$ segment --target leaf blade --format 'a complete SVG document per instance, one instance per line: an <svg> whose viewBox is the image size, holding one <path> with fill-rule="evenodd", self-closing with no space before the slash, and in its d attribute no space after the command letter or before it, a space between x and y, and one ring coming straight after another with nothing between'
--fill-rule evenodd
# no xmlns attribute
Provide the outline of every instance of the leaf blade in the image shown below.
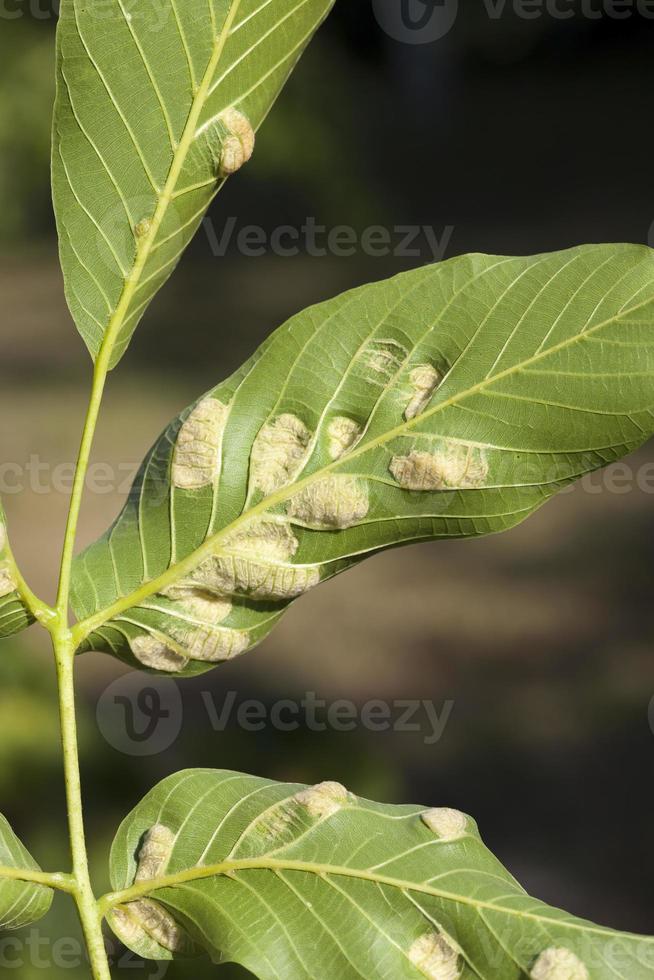
<svg viewBox="0 0 654 980"><path fill-rule="evenodd" d="M9 637L29 627L34 621L34 617L20 593L20 586L14 560L9 545L5 513L0 502L0 639Z"/></svg>
<svg viewBox="0 0 654 980"><path fill-rule="evenodd" d="M220 120L225 111L236 105L255 130L260 126L304 49L328 13L333 0L196 0L164 7L148 0L132 14L121 0L112 0L101 9L77 0L63 0L58 31L58 82L53 131L53 191L66 293L73 317L94 359L105 344L110 368L119 361L137 324L154 295L169 277L210 203L225 182L216 161L229 134Z"/></svg>
<svg viewBox="0 0 654 980"><path fill-rule="evenodd" d="M52 903L53 891L43 885L0 877L0 929L18 929L36 922L47 914ZM0 867L31 871L41 871L38 865L15 834L5 817L0 814Z"/></svg>
<svg viewBox="0 0 654 980"><path fill-rule="evenodd" d="M589 974L569 972L570 976L609 980L624 976L644 980L654 961L654 940L598 927L531 899L484 845L473 820L453 809L379 805L353 796L337 784L288 785L225 771L191 770L166 779L141 802L120 827L112 849L111 873L122 911L109 917L113 929L141 956L152 937L125 936L126 914L142 915L138 902L151 895L173 918L192 942L208 951L215 962L236 961L261 977L439 977L497 980L546 975L535 968L547 952L565 950ZM155 862L134 888L154 827L159 845ZM176 951L159 945L156 958L175 958Z"/></svg>
<svg viewBox="0 0 654 980"><path fill-rule="evenodd" d="M141 634L172 652L170 669L202 669L202 639L224 649L224 659L260 641L295 596L375 551L414 540L482 535L512 528L568 483L638 447L653 432L654 298L652 252L636 246L591 246L530 258L467 256L357 290L302 313L279 330L233 378L227 380L176 419L150 453L127 507L110 532L79 559L76 572L75 611L87 619L88 647L111 650L134 663L133 643ZM197 602L185 608L180 585L196 599L233 597L231 609L211 624Z"/></svg>

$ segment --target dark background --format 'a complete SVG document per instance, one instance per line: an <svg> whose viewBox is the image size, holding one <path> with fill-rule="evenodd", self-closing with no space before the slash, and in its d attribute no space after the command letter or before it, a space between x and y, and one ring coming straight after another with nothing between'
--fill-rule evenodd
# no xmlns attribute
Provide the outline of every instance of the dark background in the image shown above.
<svg viewBox="0 0 654 980"><path fill-rule="evenodd" d="M534 894L578 914L620 928L651 933L652 818L654 761L651 598L654 471L651 447L605 479L597 477L555 500L522 527L500 538L414 547L375 558L302 600L260 650L181 688L184 725L178 706L149 743L155 754L138 758L113 695L123 668L101 655L80 661L80 716L89 831L98 886L107 887L106 850L120 820L148 789L167 774L189 766L216 766L307 782L337 778L361 795L397 802L456 806L475 815L487 843ZM512 5L468 4L445 36L429 44L409 44L384 32L368 0L342 0L301 64L260 137L254 162L219 196L211 216L218 237L232 215L237 226L301 226L309 216L328 228L427 225L448 242L447 257L472 250L525 254L590 241L649 241L652 221L654 20L635 14L619 21L595 0L566 20L548 14L526 20ZM65 513L67 467L74 458L89 380L89 361L64 305L49 198L48 161L55 21L44 1L12 5L6 0L0 18L0 282L1 311L0 458L18 467L1 475L15 549L33 586L52 597ZM110 387L94 459L120 475L89 494L81 533L85 544L103 530L118 510L125 480L166 422L201 391L227 375L288 315L344 289L433 260L424 235L417 255L244 256L233 246L222 258L212 254L206 229L200 232L173 279L155 301ZM0 806L46 868L67 863L53 674L44 639L33 630L0 650ZM422 732L317 732L245 731L232 719L225 732L214 732L206 703L221 707L229 692L272 705L282 698L302 699L308 691L325 700L422 699L454 705L442 739L429 746ZM25 980L87 976L75 963L78 930L66 901L58 899L51 919L19 934L19 947L0 937L0 966ZM157 977L159 968L123 962L116 977ZM166 976L210 976L216 968L176 966ZM147 679L133 674L124 681L135 703ZM220 977L246 976L227 966ZM168 682L157 690L167 704Z"/></svg>

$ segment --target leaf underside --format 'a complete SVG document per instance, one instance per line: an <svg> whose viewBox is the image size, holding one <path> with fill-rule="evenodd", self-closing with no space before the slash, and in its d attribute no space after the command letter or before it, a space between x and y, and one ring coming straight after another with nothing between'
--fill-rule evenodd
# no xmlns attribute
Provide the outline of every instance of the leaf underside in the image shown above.
<svg viewBox="0 0 654 980"><path fill-rule="evenodd" d="M5 513L0 503L0 639L9 637L27 628L33 621L33 617L19 595L15 579L15 570L9 553Z"/></svg>
<svg viewBox="0 0 654 980"><path fill-rule="evenodd" d="M333 980L431 977L435 980L513 980L532 976L542 980L646 980L654 969L654 940L600 928L532 899L484 845L473 820L455 810L383 805L361 800L334 782L312 787L289 785L224 771L192 770L165 779L136 808L120 827L111 854L112 886L118 891L130 888L138 877L143 893L108 916L112 929L137 953L151 959L167 959L205 949L215 962L238 962L264 980ZM567 964L568 972L549 972L557 965Z"/></svg>
<svg viewBox="0 0 654 980"><path fill-rule="evenodd" d="M32 616L16 592L15 591L10 594L0 598L0 639L8 638L24 630L31 625L34 621Z"/></svg>
<svg viewBox="0 0 654 980"><path fill-rule="evenodd" d="M0 929L17 929L35 922L42 918L49 911L52 901L52 889L31 883L0 878ZM16 836L5 818L0 814L0 867L39 871L39 867L23 845Z"/></svg>
<svg viewBox="0 0 654 980"><path fill-rule="evenodd" d="M76 560L73 605L93 629L82 648L107 651L136 665L191 674L258 644L294 597L378 550L413 541L485 535L515 526L565 485L637 448L654 431L654 253L643 247L609 245L525 258L469 255L353 291L302 313L276 332L241 370L175 419L148 455L125 509L109 532Z"/></svg>
<svg viewBox="0 0 654 980"><path fill-rule="evenodd" d="M332 5L333 0L175 0L163 4L157 0L102 0L62 0L58 33L58 81L53 134L53 193L67 300L78 328L94 359L106 337L111 349L110 366L117 364L148 304L171 273L225 179L218 164L228 133L218 119L225 110L237 107L255 131L263 121L306 45Z"/></svg>

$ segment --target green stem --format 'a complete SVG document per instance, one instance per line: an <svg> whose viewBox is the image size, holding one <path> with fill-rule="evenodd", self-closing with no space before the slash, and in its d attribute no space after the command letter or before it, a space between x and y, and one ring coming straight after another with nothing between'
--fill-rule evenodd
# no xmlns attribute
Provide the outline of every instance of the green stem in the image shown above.
<svg viewBox="0 0 654 980"><path fill-rule="evenodd" d="M74 885L71 891L74 896L88 949L90 963L94 980L112 980L102 932L102 921L90 879L83 813L79 759L74 683L74 659L75 653L68 628L61 627L53 632L53 642L58 679L61 727L69 829Z"/></svg>
<svg viewBox="0 0 654 980"><path fill-rule="evenodd" d="M111 349L107 346L102 349L95 366L91 394L80 447L70 503L61 562L59 585L57 600L57 610L60 623L67 622L72 566L79 519L88 467L108 371L108 364Z"/></svg>
<svg viewBox="0 0 654 980"><path fill-rule="evenodd" d="M62 873L48 873L30 869L0 866L0 880L5 879L23 882L29 882L65 892L70 894L74 893L75 887L75 882L73 876Z"/></svg>
<svg viewBox="0 0 654 980"><path fill-rule="evenodd" d="M76 646L68 622L68 612L74 552L87 472L109 367L112 345L106 342L100 351L94 370L91 393L83 431L71 497L62 554L55 622L45 623L52 637L58 680L61 728L70 846L73 866L74 896L88 951L89 960L94 980L112 980L102 930L102 922L90 877L83 812L75 699L74 668Z"/></svg>
<svg viewBox="0 0 654 980"><path fill-rule="evenodd" d="M121 298L109 323L95 365L92 389L79 452L62 553L56 610L40 609L38 617L52 635L58 677L69 828L75 886L74 894L88 947L94 980L111 980L102 932L102 919L90 880L84 827L76 725L73 664L79 640L78 633L70 629L68 617L74 552L88 466L108 372L111 368L115 343L129 313L131 303L138 289L149 257L175 191L186 159L193 145L198 123L241 0L234 0L213 50L206 72L198 88L164 188L160 195L147 235L138 243L134 266L125 283ZM39 602L26 591L24 596Z"/></svg>

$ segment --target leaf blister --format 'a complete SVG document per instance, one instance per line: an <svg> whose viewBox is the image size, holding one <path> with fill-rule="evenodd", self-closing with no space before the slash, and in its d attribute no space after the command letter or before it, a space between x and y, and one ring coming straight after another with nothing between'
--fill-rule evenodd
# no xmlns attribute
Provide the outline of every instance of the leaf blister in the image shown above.
<svg viewBox="0 0 654 980"><path fill-rule="evenodd" d="M610 393L601 409L599 391L605 375L620 374L634 319L653 313L651 252L634 246L591 246L533 258L464 257L361 289L301 314L271 337L238 374L197 403L230 405L211 485L189 491L171 488L171 467L194 409L171 426L148 458L128 506L108 536L82 556L74 579L86 616L109 619L131 638L136 633L162 633L189 659L188 672L202 667L190 649L210 650L211 637L224 659L261 641L289 601L370 553L403 541L487 534L513 526L571 481L639 446L652 429L653 344L639 345L640 372L620 394ZM152 598L178 586L222 601L236 598L228 619L203 623L206 633L190 630L180 607L176 624L174 603L153 611ZM129 641L105 640L102 626L86 640L88 646L129 654ZM117 590L102 568L116 567L133 588ZM334 420L340 420L338 457L333 455ZM573 370L577 358L586 373L580 381ZM527 376L529 397L520 390Z"/></svg>

